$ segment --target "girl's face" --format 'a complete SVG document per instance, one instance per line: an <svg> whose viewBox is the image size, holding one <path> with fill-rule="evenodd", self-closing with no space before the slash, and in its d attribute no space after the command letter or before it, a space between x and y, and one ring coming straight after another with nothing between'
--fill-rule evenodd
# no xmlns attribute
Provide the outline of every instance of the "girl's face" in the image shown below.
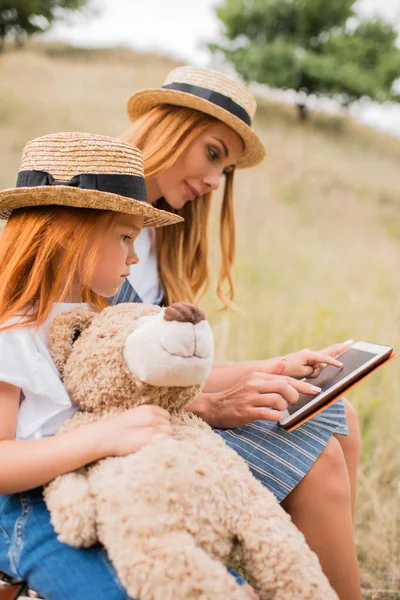
<svg viewBox="0 0 400 600"><path fill-rule="evenodd" d="M103 240L100 250L98 254L90 285L91 290L103 297L109 297L116 294L120 286L125 280L130 271L130 265L135 264L139 261L134 249L134 243L142 228L144 220L141 216L118 213L113 219L110 226L107 226L104 232L104 221L99 223L99 236L102 236Z"/></svg>
<svg viewBox="0 0 400 600"><path fill-rule="evenodd" d="M148 181L148 189L151 202L163 197L172 208L179 209L196 198L217 189L224 175L233 169L241 154L244 147L242 139L233 129L221 122L212 125L195 139L183 153L172 167Z"/></svg>

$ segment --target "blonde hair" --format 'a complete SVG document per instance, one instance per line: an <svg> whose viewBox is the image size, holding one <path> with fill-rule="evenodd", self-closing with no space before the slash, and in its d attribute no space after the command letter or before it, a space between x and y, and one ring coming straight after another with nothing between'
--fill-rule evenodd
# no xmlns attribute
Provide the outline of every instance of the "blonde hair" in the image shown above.
<svg viewBox="0 0 400 600"><path fill-rule="evenodd" d="M33 324L38 327L46 321L50 314L54 302L64 300L74 284L77 272L81 272L83 282L82 291L82 300L87 302L93 307L103 308L109 305L105 299L90 290L89 284L97 259L97 254L100 248L102 236L96 235L99 222L103 220L105 229L110 225L115 214L110 211L93 209L56 206L37 206L13 210L0 239L0 329L5 329ZM26 313L25 318L16 325L3 326L11 317ZM94 238L94 243L88 252L87 241Z"/></svg>
<svg viewBox="0 0 400 600"><path fill-rule="evenodd" d="M157 201L156 206L176 213L184 217L185 221L172 227L160 228L156 229L156 244L159 272L164 291L165 304L181 301L196 302L209 288L208 228L212 194L208 193L192 202L187 202L182 209L176 210L171 208L164 199ZM220 123L214 117L190 108L168 105L159 105L137 119L120 138L136 146L143 152L145 177L150 178L156 176L171 167L194 140L214 123ZM231 272L235 256L235 222L233 196L233 171L227 174L223 196L220 219L220 236L221 262L218 277L216 292L224 307L231 306L234 295L234 287Z"/></svg>

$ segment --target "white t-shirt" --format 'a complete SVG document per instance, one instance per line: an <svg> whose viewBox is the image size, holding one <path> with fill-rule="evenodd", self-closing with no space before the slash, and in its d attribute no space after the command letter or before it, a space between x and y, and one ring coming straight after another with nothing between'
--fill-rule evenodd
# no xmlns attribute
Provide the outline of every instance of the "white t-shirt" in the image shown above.
<svg viewBox="0 0 400 600"><path fill-rule="evenodd" d="M161 300L163 293L159 278L155 242L154 230L149 228L143 228L135 242L135 250L140 260L138 264L130 266L130 275L126 277L143 302L158 304Z"/></svg>
<svg viewBox="0 0 400 600"><path fill-rule="evenodd" d="M17 424L16 439L20 440L37 439L55 434L59 427L76 412L77 408L72 402L61 380L60 375L52 359L48 349L48 334L50 326L55 316L69 309L79 306L87 309L87 305L83 304L63 303L55 303L48 319L40 328L36 329L30 325L25 328L15 328L0 332L0 381L6 382L21 388L22 392ZM14 323L18 318L13 319Z"/></svg>

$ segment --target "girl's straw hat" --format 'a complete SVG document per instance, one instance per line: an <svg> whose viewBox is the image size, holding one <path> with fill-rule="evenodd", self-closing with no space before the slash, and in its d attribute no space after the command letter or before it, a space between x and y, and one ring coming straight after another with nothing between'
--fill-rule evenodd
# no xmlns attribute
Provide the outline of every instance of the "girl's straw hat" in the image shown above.
<svg viewBox="0 0 400 600"><path fill-rule="evenodd" d="M245 149L237 164L239 168L252 166L262 161L265 155L265 148L251 126L256 108L256 101L254 97L245 86L213 70L191 67L179 67L169 73L162 88L146 89L133 94L128 101L128 110L129 118L133 121L154 107L163 104L168 104L189 107L213 116L228 125L240 135L245 144Z"/></svg>
<svg viewBox="0 0 400 600"><path fill-rule="evenodd" d="M144 227L157 227L179 222L184 220L177 215L157 209L148 203L141 152L135 147L118 139L87 133L56 133L32 140L24 147L16 188L0 191L0 218L7 219L13 209L47 205L56 205L107 210L137 215L144 217Z"/></svg>

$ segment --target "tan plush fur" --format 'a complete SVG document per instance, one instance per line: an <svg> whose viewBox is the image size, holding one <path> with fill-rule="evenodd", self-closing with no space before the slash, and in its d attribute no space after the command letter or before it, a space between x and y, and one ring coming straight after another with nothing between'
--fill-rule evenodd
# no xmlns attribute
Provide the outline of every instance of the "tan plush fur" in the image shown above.
<svg viewBox="0 0 400 600"><path fill-rule="evenodd" d="M199 392L201 386L181 387L155 387L138 380L127 367L123 351L127 337L136 327L138 318L144 315L156 315L161 309L146 305L123 304L105 310L95 316L78 309L56 317L51 334L51 350L68 391L81 410L64 427L70 429L144 403L158 404L171 411L175 435L172 439L155 441L133 455L107 458L80 470L60 477L46 487L45 498L59 539L74 546L89 546L99 540L105 547L122 583L131 597L140 600L244 600L248 597L226 569L235 546L239 542L248 579L264 600L328 600L337 598L322 572L317 558L308 547L303 537L271 494L253 477L244 461L203 421L183 409Z"/></svg>

